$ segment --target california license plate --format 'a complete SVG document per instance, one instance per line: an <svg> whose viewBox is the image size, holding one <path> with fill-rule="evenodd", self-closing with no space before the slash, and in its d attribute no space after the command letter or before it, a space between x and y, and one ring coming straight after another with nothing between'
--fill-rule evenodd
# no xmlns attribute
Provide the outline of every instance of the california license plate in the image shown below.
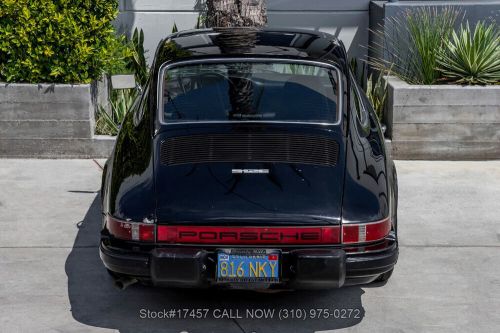
<svg viewBox="0 0 500 333"><path fill-rule="evenodd" d="M280 280L280 252L276 250L256 249L225 249L219 251L217 257L217 282L243 282L278 283Z"/></svg>

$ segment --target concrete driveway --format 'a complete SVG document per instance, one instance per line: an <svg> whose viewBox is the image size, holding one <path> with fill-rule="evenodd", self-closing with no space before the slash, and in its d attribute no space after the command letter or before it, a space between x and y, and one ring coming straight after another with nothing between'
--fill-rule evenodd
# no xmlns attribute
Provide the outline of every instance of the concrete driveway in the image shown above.
<svg viewBox="0 0 500 333"><path fill-rule="evenodd" d="M399 226L401 247L399 261L392 279L385 286L377 285L345 288L340 290L270 294L239 291L210 291L157 289L135 285L124 291L115 290L97 255L100 214L97 193L100 183L100 168L91 160L0 160L0 332L190 332L288 332L328 332L334 330L382 332L499 332L500 323L500 162L397 162L400 192ZM279 319L277 312L269 319L250 319L245 311L286 309L309 312L316 309L342 310L329 319ZM207 309L207 317L203 319L159 319L143 318L147 312L152 316L173 310L183 313L183 309ZM244 318L218 318L224 309L231 310L231 316Z"/></svg>

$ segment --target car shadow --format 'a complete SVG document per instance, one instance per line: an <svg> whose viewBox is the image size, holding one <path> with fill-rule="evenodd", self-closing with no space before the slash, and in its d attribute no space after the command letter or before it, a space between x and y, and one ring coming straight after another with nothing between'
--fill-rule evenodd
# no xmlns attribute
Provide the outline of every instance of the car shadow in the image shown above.
<svg viewBox="0 0 500 333"><path fill-rule="evenodd" d="M79 222L79 230L72 249L65 263L65 268L68 279L68 294L73 318L83 324L95 327L114 329L123 332L198 332L202 333L213 332L311 332L349 327L358 324L365 317L361 299L363 291L360 287L346 287L341 289L325 291L290 291L275 293L262 293L250 291L210 289L206 290L186 289L169 289L149 287L136 284L122 291L113 286L112 280L106 271L99 257L98 246L101 220L100 211L100 199L98 195L89 208L83 221ZM310 313L319 314L320 309L328 309L333 314L326 320L324 311L321 318L309 319ZM172 315L171 309L175 311L175 318L152 318L156 316ZM200 312L190 312L201 308L202 319L193 319L190 315L198 316ZM266 310L269 318L257 318ZM179 314L188 316L179 320ZM308 318L303 320L305 312Z"/></svg>

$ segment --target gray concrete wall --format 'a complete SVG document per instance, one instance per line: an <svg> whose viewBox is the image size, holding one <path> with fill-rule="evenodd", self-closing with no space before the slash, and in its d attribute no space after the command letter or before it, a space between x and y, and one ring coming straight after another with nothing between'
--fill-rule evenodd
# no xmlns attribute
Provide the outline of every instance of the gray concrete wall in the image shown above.
<svg viewBox="0 0 500 333"><path fill-rule="evenodd" d="M0 83L0 157L25 157L58 158L107 157L113 145L113 140L94 136L94 116L96 101L100 99L96 85L38 84L10 84Z"/></svg>
<svg viewBox="0 0 500 333"><path fill-rule="evenodd" d="M393 159L449 159L453 160L462 159L500 159L500 86L473 86L439 85L424 86L420 85L410 85L396 78L390 78L388 86L388 122L392 124L391 128Z"/></svg>
<svg viewBox="0 0 500 333"><path fill-rule="evenodd" d="M293 0L267 0L268 14L268 27L288 27L318 30L324 31L340 37L346 45L351 56L360 57L366 55L366 46L368 42L368 28L369 18L368 11L370 0L317 0L313 1ZM116 24L120 31L129 34L136 27L142 28L145 33L145 46L149 51L149 61L152 58L159 40L170 33L175 22L179 30L193 29L196 25L200 10L204 7L201 0L120 0L120 14Z"/></svg>
<svg viewBox="0 0 500 333"><path fill-rule="evenodd" d="M401 1L385 3L384 6L385 17L393 17L413 8L420 7L423 5L440 7L447 6L452 6L457 9L459 9L464 16L464 21L468 21L472 24L480 20L491 19L495 19L498 21L500 18L500 0L479 0L469 1L465 0L439 1L434 1L428 0L426 1ZM457 21L457 25L461 24Z"/></svg>

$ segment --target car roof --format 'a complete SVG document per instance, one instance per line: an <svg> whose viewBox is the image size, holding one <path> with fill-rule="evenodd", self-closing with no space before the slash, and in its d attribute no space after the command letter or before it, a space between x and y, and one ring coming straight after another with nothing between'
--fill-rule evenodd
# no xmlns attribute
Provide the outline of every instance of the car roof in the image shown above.
<svg viewBox="0 0 500 333"><path fill-rule="evenodd" d="M183 31L173 34L161 41L156 52L155 63L156 70L165 62L201 58L228 57L243 56L288 58L314 60L329 60L345 66L347 62L347 55L343 44L335 36L322 32L309 30L265 28L212 28Z"/></svg>

